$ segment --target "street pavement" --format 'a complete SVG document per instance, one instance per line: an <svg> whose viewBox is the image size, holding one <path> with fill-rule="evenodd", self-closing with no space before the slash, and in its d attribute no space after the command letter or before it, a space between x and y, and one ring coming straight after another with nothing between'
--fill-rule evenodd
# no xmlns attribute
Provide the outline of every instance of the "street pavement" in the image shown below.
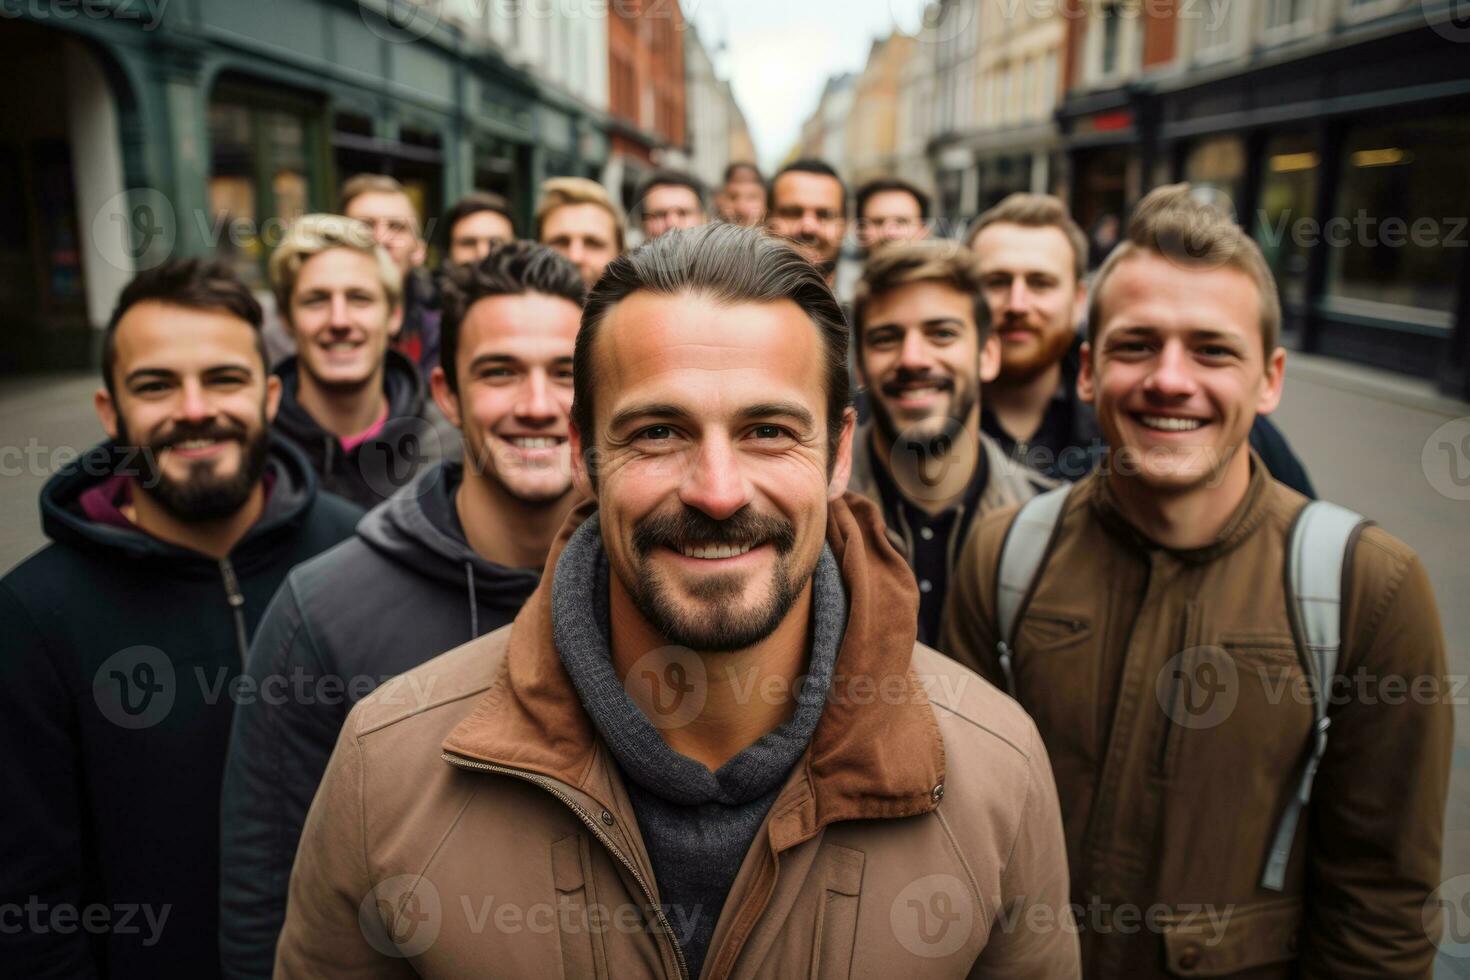
<svg viewBox="0 0 1470 980"><path fill-rule="evenodd" d="M1450 671L1456 682L1456 755L1447 825L1444 878L1467 877L1457 888L1470 888L1470 685L1470 560L1470 405L1436 397L1428 385L1371 369L1301 354L1291 354L1284 400L1274 417L1304 461L1321 496L1360 511L1409 544L1420 554L1436 591L1445 630ZM44 543L35 500L47 476L100 439L102 433L91 405L97 375L58 375L0 382L0 575ZM1437 977L1470 979L1470 944L1462 944L1441 956Z"/></svg>

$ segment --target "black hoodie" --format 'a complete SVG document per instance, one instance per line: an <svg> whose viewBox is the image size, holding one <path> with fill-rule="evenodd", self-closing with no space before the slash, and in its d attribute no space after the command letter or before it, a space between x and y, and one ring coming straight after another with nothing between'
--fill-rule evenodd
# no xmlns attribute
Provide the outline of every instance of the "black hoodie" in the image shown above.
<svg viewBox="0 0 1470 980"><path fill-rule="evenodd" d="M221 953L227 977L270 977L278 933L284 920L289 877L306 815L350 708L384 681L511 621L539 583L541 569L513 569L483 559L470 548L455 513L454 495L463 474L461 464L445 462L432 467L361 521L355 537L293 571L268 609L250 653L245 692L236 709L222 802Z"/></svg>
<svg viewBox="0 0 1470 980"><path fill-rule="evenodd" d="M290 357L277 366L274 373L282 380L282 400L273 426L276 433L287 437L307 456L325 491L340 495L370 510L408 484L425 464L442 458L442 436L425 417L425 388L416 365L402 354L390 349L386 356L383 381L388 407L388 418L378 434L347 451L339 437L323 428L299 402L299 357Z"/></svg>
<svg viewBox="0 0 1470 980"><path fill-rule="evenodd" d="M0 929L0 972L14 977L206 978L217 975L218 797L232 711L229 687L242 671L246 639L291 567L346 538L362 512L344 500L317 493L317 480L300 453L274 439L266 462L271 488L265 512L227 558L218 560L133 530L91 521L79 498L127 466L128 452L106 443L47 482L40 499L44 531L54 541L0 580L0 753L5 759L5 802L0 819L0 903L22 905L21 929Z"/></svg>

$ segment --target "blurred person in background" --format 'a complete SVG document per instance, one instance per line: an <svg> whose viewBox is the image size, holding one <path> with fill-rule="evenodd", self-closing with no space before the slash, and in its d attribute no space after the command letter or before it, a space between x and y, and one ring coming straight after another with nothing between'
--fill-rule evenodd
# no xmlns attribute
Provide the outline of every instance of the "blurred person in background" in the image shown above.
<svg viewBox="0 0 1470 980"><path fill-rule="evenodd" d="M313 690L342 690L344 697L256 699L236 711L222 803L221 953L227 978L269 977L286 904L286 887L305 817L347 712L379 683L511 621L536 587L554 537L578 497L572 483L568 440L573 352L586 286L568 259L532 242L497 243L482 261L449 267L444 278L444 363L433 372L433 397L463 435L465 464L447 461L425 470L409 485L359 523L355 537L292 572L262 622L245 669L253 685L265 689L277 678L306 678Z"/></svg>
<svg viewBox="0 0 1470 980"><path fill-rule="evenodd" d="M929 236L930 197L908 181L885 177L870 181L859 188L855 195L858 243L866 257L877 246L888 243L921 240Z"/></svg>
<svg viewBox="0 0 1470 980"><path fill-rule="evenodd" d="M420 372L407 357L389 346L402 324L403 300L401 270L362 222L338 215L305 215L293 224L270 260L270 277L284 324L295 340L297 354L275 368L282 385L281 408L273 426L305 453L326 488L371 509L407 483L422 465L439 455L439 442L425 416L425 391Z"/></svg>
<svg viewBox="0 0 1470 980"><path fill-rule="evenodd" d="M767 207L767 187L759 170L754 164L747 162L736 162L730 164L726 169L720 191L716 194L715 203L720 219L728 223L749 227L759 226L765 220Z"/></svg>
<svg viewBox="0 0 1470 980"><path fill-rule="evenodd" d="M50 478L41 494L42 525L51 542L0 580L0 619L6 633L0 665L0 749L6 757L6 802L0 822L0 901L15 912L0 930L0 963L8 977L208 978L218 976L219 789L237 683L256 624L290 568L348 538L362 513L355 505L324 493L306 459L269 429L281 396L281 383L269 373L260 333L261 307L227 266L193 259L170 261L137 276L121 293L104 334L102 386L93 399L108 440Z"/></svg>
<svg viewBox="0 0 1470 980"><path fill-rule="evenodd" d="M769 210L766 225L772 233L790 240L800 254L819 268L830 287L835 282L837 266L847 228L847 190L840 177L830 164L816 159L800 159L785 166L771 181Z"/></svg>
<svg viewBox="0 0 1470 980"><path fill-rule="evenodd" d="M484 258L494 246L515 240L517 236L509 202L499 195L482 191L474 191L459 200L446 214L443 221L445 232L444 262L451 264L474 263Z"/></svg>
<svg viewBox="0 0 1470 980"><path fill-rule="evenodd" d="M537 241L564 255L576 265L589 289L595 283L610 262L624 251L626 242L626 218L601 185L589 179L574 177L559 177L547 180L542 186L541 198L535 212L535 236Z"/></svg>
<svg viewBox="0 0 1470 980"><path fill-rule="evenodd" d="M394 346L417 366L424 381L438 361L439 331L436 292L432 277L424 267L427 254L419 213L406 188L394 178L378 174L359 174L345 181L340 194L339 213L364 222L398 268L403 282L402 323L394 339Z"/></svg>
<svg viewBox="0 0 1470 980"><path fill-rule="evenodd" d="M641 226L646 240L651 240L670 230L698 227L708 222L708 214L705 202L705 191L701 183L691 175L679 171L659 170L648 178L638 196Z"/></svg>

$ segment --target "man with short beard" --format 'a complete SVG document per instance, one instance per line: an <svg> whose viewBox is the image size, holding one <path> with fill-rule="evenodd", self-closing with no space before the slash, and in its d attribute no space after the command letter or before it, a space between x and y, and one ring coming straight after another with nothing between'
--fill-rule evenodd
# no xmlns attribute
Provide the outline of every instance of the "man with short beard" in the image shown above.
<svg viewBox="0 0 1470 980"><path fill-rule="evenodd" d="M869 261L857 288L853 319L858 374L869 394L873 420L856 431L850 489L873 500L883 511L889 537L912 566L920 589L919 641L936 643L950 571L973 521L981 514L1029 499L1055 482L1015 463L980 429L981 390L999 370L999 343L993 334L973 255L957 242L937 241L887 245Z"/></svg>
<svg viewBox="0 0 1470 980"><path fill-rule="evenodd" d="M293 694L283 699L255 698L237 708L222 804L221 953L227 977L269 977L286 904L286 885L306 814L348 710L382 681L510 622L537 585L552 540L578 497L572 485L568 443L573 345L579 327L584 288L575 265L546 247L518 241L497 246L478 264L450 267L444 281L444 362L433 375L434 395L446 417L462 430L466 464L445 462L424 471L414 482L362 520L355 537L299 568L288 578L261 625L246 670L253 690L282 685Z"/></svg>
<svg viewBox="0 0 1470 980"><path fill-rule="evenodd" d="M821 270L829 287L835 282L839 257L847 226L847 194L845 185L830 164L817 159L800 159L787 165L772 179L770 187L770 205L766 225L772 233L790 240L798 252Z"/></svg>
<svg viewBox="0 0 1470 980"><path fill-rule="evenodd" d="M984 429L1015 461L1058 479L1076 481L1091 472L1106 451L1094 411L1076 393L1082 341L1077 326L1086 309L1088 241L1059 198L1017 192L977 218L968 239L980 265L983 289L1001 345L1001 371L990 386L981 422ZM1308 474L1282 434L1265 415L1259 415L1251 429L1250 442L1274 477L1308 497L1315 496Z"/></svg>
<svg viewBox="0 0 1470 980"><path fill-rule="evenodd" d="M447 979L485 968L499 976L736 977L848 976L1069 978L1079 975L1051 773L1030 721L1009 699L914 639L919 596L872 503L846 492L854 419L848 405L846 323L822 276L786 244L756 230L719 224L667 234L611 264L589 297L576 347L571 435L574 482L593 502L574 510L554 544L542 582L514 623L413 669L358 704L347 719L301 837L276 964L276 978L402 974ZM1005 928L1001 915L1046 922L1045 928Z"/></svg>
<svg viewBox="0 0 1470 980"><path fill-rule="evenodd" d="M279 382L269 375L260 334L261 308L226 266L176 260L139 275L124 289L104 335L103 382L94 402L109 439L51 478L41 493L42 525L53 542L0 580L0 618L5 636L0 664L0 748L6 759L6 804L0 822L0 901L41 910L0 930L0 961L7 976L217 977L218 792L233 705L229 692L238 678L255 625L290 568L349 536L361 512L347 502L322 493L306 460L292 446L272 438L268 424L279 400Z"/></svg>
<svg viewBox="0 0 1470 980"><path fill-rule="evenodd" d="M306 453L327 489L371 509L410 481L421 466L440 455L437 437L424 417L424 387L415 365L389 345L403 322L403 281L397 267L361 221L321 213L298 218L270 259L270 272L278 309L295 341L296 355L275 368L282 386L281 407L274 427Z"/></svg>

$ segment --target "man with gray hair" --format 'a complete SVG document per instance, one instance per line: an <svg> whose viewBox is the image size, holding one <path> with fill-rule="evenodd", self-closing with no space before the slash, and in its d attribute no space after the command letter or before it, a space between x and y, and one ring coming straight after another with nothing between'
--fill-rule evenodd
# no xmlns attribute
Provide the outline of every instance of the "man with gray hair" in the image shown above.
<svg viewBox="0 0 1470 980"><path fill-rule="evenodd" d="M318 214L298 218L270 258L270 275L279 313L295 344L296 354L274 369L282 384L281 407L274 424L275 431L295 443L310 459L325 488L370 509L410 481L421 465L440 455L437 437L424 417L424 385L413 361L389 347L403 319L403 278L400 270L364 223L338 215Z"/></svg>
<svg viewBox="0 0 1470 980"><path fill-rule="evenodd" d="M587 302L574 360L572 459L575 484L593 500L573 512L554 545L543 581L513 624L418 667L359 704L347 720L301 838L277 960L278 978L385 973L406 956L420 977L456 977L483 963L505 976L847 976L1076 978L1077 946L1066 898L1062 832L1048 763L1031 722L1017 706L954 662L915 642L918 593L873 504L845 490L853 458L844 319L820 271L786 244L755 230L719 224L669 233L611 263ZM413 687L434 692L427 702L404 702Z"/></svg>

